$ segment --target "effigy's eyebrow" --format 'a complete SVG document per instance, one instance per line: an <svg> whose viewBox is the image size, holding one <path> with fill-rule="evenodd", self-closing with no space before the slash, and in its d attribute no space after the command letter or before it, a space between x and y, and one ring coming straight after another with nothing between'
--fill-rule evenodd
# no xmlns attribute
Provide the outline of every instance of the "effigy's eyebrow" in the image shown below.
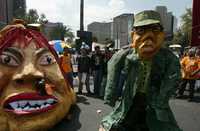
<svg viewBox="0 0 200 131"><path fill-rule="evenodd" d="M35 53L36 56L38 56L44 53L48 52L50 51L46 48L39 48Z"/></svg>
<svg viewBox="0 0 200 131"><path fill-rule="evenodd" d="M13 54L19 58L23 58L24 56L22 52L19 48L13 47L9 47L7 48L2 52L9 52Z"/></svg>

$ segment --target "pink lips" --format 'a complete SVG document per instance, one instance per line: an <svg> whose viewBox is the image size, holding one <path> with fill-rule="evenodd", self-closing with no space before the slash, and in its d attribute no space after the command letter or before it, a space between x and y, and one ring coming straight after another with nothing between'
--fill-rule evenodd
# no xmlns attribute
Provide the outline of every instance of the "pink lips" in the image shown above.
<svg viewBox="0 0 200 131"><path fill-rule="evenodd" d="M18 115L22 115L35 114L45 112L50 110L54 108L56 105L58 101L56 97L48 95L42 96L37 93L22 93L10 97L4 102L3 106L6 112L10 112Z"/></svg>

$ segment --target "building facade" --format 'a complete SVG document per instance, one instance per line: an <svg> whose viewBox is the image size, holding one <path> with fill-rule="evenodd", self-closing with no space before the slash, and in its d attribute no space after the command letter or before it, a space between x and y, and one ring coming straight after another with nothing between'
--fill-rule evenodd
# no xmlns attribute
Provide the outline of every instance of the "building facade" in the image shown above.
<svg viewBox="0 0 200 131"><path fill-rule="evenodd" d="M0 23L3 24L7 23L6 12L6 7L5 0L0 0Z"/></svg>
<svg viewBox="0 0 200 131"><path fill-rule="evenodd" d="M13 16L13 0L0 0L0 23L5 24L10 22L11 20L12 22Z"/></svg>
<svg viewBox="0 0 200 131"><path fill-rule="evenodd" d="M26 12L26 0L0 0L0 28L4 26L8 23L10 23L13 19L14 18L18 17L16 16L24 16ZM21 18L23 17L19 17Z"/></svg>
<svg viewBox="0 0 200 131"><path fill-rule="evenodd" d="M26 11L26 0L13 0L13 17L16 18L24 18Z"/></svg>
<svg viewBox="0 0 200 131"><path fill-rule="evenodd" d="M173 34L175 30L176 32L177 24L177 19L173 14L172 12L168 12L167 9L167 7L165 6L156 6L155 10L160 14L162 23L164 28L164 32L166 33L166 38L167 40L171 40L173 38Z"/></svg>
<svg viewBox="0 0 200 131"><path fill-rule="evenodd" d="M119 49L124 46L129 44L131 41L131 33L132 27L134 20L134 14L123 14L113 18L113 31L112 36L113 34L112 38L114 39L115 43L115 49Z"/></svg>
<svg viewBox="0 0 200 131"><path fill-rule="evenodd" d="M105 43L105 42L107 39L111 39L111 32L112 26L112 22L107 22L109 23L103 22L94 22L92 23L87 26L87 30L90 32L92 32L92 36L96 38L97 38L97 42L100 43Z"/></svg>

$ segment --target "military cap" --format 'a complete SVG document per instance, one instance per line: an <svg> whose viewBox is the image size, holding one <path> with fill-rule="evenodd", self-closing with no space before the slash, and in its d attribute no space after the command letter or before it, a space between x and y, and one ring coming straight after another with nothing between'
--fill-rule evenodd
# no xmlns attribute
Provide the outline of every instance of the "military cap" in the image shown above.
<svg viewBox="0 0 200 131"><path fill-rule="evenodd" d="M157 23L161 25L162 26L160 14L158 12L151 10L144 10L146 11L139 12L139 13L135 15L134 19L135 21L134 20L134 24L133 26L135 27L148 25L153 24L157 24Z"/></svg>

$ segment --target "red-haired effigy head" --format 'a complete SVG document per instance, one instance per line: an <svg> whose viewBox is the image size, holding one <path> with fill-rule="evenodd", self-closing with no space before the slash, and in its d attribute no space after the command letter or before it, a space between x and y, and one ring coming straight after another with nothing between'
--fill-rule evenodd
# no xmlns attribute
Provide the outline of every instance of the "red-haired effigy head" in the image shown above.
<svg viewBox="0 0 200 131"><path fill-rule="evenodd" d="M47 130L51 128L65 117L65 115L68 115L70 108L75 102L75 96L74 92L70 87L69 83L66 81L61 68L58 61L58 56L53 48L49 44L45 37L39 32L26 26L25 22L18 20L11 25L6 26L3 30L0 31L0 131L6 131L4 130L15 131L26 131Z"/></svg>

